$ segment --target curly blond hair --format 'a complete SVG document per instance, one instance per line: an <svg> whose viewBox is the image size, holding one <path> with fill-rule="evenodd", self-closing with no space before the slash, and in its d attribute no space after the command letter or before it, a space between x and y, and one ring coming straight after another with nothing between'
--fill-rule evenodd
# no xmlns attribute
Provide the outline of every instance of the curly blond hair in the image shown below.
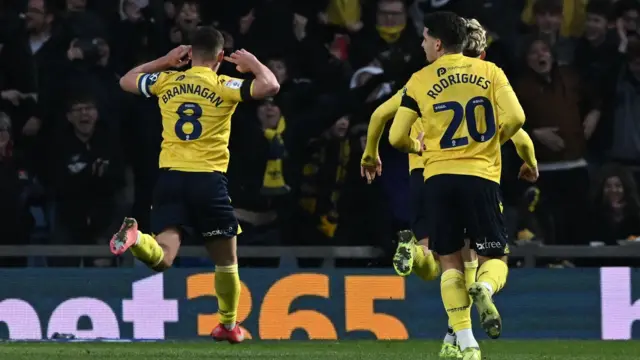
<svg viewBox="0 0 640 360"><path fill-rule="evenodd" d="M463 55L471 57L478 57L486 50L487 46L487 42L486 31L477 19L465 19L467 32L467 40L465 48L463 51Z"/></svg>

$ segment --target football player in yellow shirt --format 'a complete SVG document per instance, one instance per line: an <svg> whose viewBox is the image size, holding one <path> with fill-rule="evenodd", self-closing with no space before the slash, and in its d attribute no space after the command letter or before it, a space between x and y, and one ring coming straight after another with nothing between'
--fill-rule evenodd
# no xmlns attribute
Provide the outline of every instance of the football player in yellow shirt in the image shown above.
<svg viewBox="0 0 640 360"><path fill-rule="evenodd" d="M163 135L159 164L161 170L154 190L151 218L151 231L155 236L139 232L136 219L126 218L119 232L115 234L110 243L111 251L118 256L130 248L133 255L154 270L161 271L169 268L177 255L185 231L193 230L196 236L203 238L205 246L215 265L215 286L220 323L210 334L217 341L225 340L235 344L244 340L244 331L235 323L240 293L236 248L236 236L240 230L227 191L226 173L230 156L228 148L232 116L239 102L251 99L259 99L275 95L279 90L279 85L273 73L249 52L240 50L225 58L223 51L223 35L212 27L199 27L192 36L191 46L179 46L163 57L132 69L120 81L121 87L128 92L157 97L162 117ZM240 73L250 72L256 77L252 80L243 80L216 74L223 59L235 64ZM189 70L176 72L167 70L185 65L190 59L193 65Z"/></svg>
<svg viewBox="0 0 640 360"><path fill-rule="evenodd" d="M504 287L508 271L506 260L508 250L499 183L501 171L501 138L510 139L524 125L525 115L505 75L495 64L464 56L462 52L466 39L466 21L453 13L437 12L424 16L423 47L430 65L415 73L407 84L406 90L390 131L390 143L395 147L411 153L421 153L426 148L424 199L425 211L429 215L427 228L432 247L439 257L443 272L441 278L441 293L444 305L465 360L481 360L479 345L472 334L470 311L471 297L479 311L482 327L492 339L501 335L501 318L492 300L492 295ZM468 290L465 285L463 251L465 237L470 239L471 248L478 254L480 265L478 279ZM421 117L425 135L420 141L409 137L410 127Z"/></svg>
<svg viewBox="0 0 640 360"><path fill-rule="evenodd" d="M413 272L425 281L436 279L440 272L439 266L428 247L428 237L425 233L423 219L429 216L422 211L422 197L420 192L424 183L423 173L424 169L424 155L409 154L410 187L411 201L411 231L403 231L399 233L399 245L394 260L394 268L399 275L406 276ZM361 167L362 176L367 178L368 183L374 180L376 176L381 174L382 163L380 158L373 159L366 153L377 154L378 144L385 125L395 114L400 106L403 90L397 92L394 96L378 107L372 115L369 130L368 150L363 156ZM514 144L519 155L524 162L519 176L529 181L535 181L537 177L536 172L531 170L538 168L533 145L530 136L521 128L511 139ZM485 59L487 43L485 30L477 20L471 19L466 21L467 27L467 41L463 54L470 57ZM477 256L474 251L469 249L468 239L463 253L465 282L467 287L476 282ZM441 358L461 358L462 356L457 346L455 334L450 326L439 354ZM416 121L411 129L411 137L417 137L422 131L421 121Z"/></svg>
<svg viewBox="0 0 640 360"><path fill-rule="evenodd" d="M465 360L481 359L480 350L471 330L470 294L479 310L483 327L490 337L497 338L501 331L501 319L490 296L505 286L507 271L506 256L508 252L499 185L501 166L500 147L502 140L511 138L524 124L524 113L504 73L492 63L466 57L462 53L466 37L466 21L453 13L437 12L425 16L423 47L430 65L414 74L407 84L400 108L396 114L390 133L390 141L393 146L408 152L421 153L426 145L424 200L429 238L434 251L439 254L443 273L441 277L441 292L444 304ZM478 279L466 292L463 253L465 236L471 240L471 246L479 255L481 264ZM413 139L408 135L412 125L418 118L422 118L425 139Z"/></svg>

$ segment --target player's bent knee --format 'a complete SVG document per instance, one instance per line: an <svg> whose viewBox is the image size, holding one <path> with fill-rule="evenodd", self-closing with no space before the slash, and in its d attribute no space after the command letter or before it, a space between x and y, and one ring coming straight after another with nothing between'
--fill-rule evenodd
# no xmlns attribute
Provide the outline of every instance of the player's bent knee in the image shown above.
<svg viewBox="0 0 640 360"><path fill-rule="evenodd" d="M464 271L464 260L463 262L461 251L456 252L451 254L445 255L440 255L439 258L442 273L448 270L455 269L455 270Z"/></svg>

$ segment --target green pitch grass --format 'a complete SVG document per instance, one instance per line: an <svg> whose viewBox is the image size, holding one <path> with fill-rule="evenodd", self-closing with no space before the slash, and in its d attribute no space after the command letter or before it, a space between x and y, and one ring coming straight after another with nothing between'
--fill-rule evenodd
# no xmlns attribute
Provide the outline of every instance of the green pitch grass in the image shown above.
<svg viewBox="0 0 640 360"><path fill-rule="evenodd" d="M384 341L305 342L248 342L238 345L218 344L211 342L120 343L8 343L0 344L0 359L13 360L77 360L81 359L102 360L122 359L131 360L157 360L166 359L199 360L235 359L252 360L277 359L328 360L350 360L355 359L378 360L398 359L405 360L436 360L440 342L423 341L388 342ZM618 342L580 341L496 341L481 343L484 359L497 360L626 360L637 358L640 351L640 341Z"/></svg>

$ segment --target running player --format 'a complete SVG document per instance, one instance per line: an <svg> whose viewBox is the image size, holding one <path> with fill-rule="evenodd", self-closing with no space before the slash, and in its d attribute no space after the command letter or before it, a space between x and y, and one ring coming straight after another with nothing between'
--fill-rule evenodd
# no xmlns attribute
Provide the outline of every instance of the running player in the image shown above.
<svg viewBox="0 0 640 360"><path fill-rule="evenodd" d="M508 269L505 261L508 251L506 230L504 224L499 184L501 168L500 139L510 139L522 126L525 119L523 111L504 73L492 63L462 55L467 33L465 20L450 12L437 12L424 16L423 47L430 65L414 74L406 86L401 105L395 117L389 136L392 145L407 152L420 153L426 148L424 203L431 246L438 253L443 272L441 278L441 291L443 302L465 360L479 360L481 356L479 346L472 333L470 313L470 294L480 313L481 324L490 337L497 338L501 332L501 319L490 297L505 285ZM465 236L471 240L471 248L477 252L480 259L479 280L466 291L462 251L465 245ZM413 139L408 135L412 125L419 118L423 118L424 138Z"/></svg>
<svg viewBox="0 0 640 360"><path fill-rule="evenodd" d="M422 210L422 201L421 190L424 183L423 172L425 159L415 154L409 154L410 185L411 201L411 227L413 231L403 231L399 233L399 246L394 258L394 268L399 275L406 276L412 272L427 281L435 279L439 274L439 267L432 253L428 248L428 238L425 233L423 219L427 216ZM401 104L402 90L378 107L371 117L367 150L363 156L361 167L362 176L370 183L381 173L382 167L381 159L377 155L377 146L386 122L394 116ZM487 45L486 32L476 19L467 20L467 40L463 55L483 59ZM519 155L525 161L519 177L532 181L536 180L529 177L527 169L537 167L533 145L529 135L521 128L512 139ZM475 283L477 264L477 257L474 251L469 249L468 239L464 250L465 282L467 287ZM456 344L456 339L454 331L449 327L440 352L440 358L460 358L461 354ZM411 132L411 137L418 137L422 128L421 121L416 121L412 127ZM415 239L421 239L418 243Z"/></svg>
<svg viewBox="0 0 640 360"><path fill-rule="evenodd" d="M394 268L399 275L406 276L412 272L427 281L435 279L439 274L439 267L433 255L428 247L428 238L425 232L423 219L427 216L422 210L422 201L421 190L424 183L423 172L425 159L416 154L409 154L410 187L411 199L411 227L413 231L400 231L399 236L399 246L394 258ZM394 96L378 107L372 115L368 135L367 150L363 156L361 167L361 174L370 183L381 173L382 167L381 159L376 155L378 143L385 125L395 114L400 106L402 95L402 90L397 92ZM467 40L463 55L483 59L487 45L486 32L476 19L467 20ZM524 178L529 174L526 170L530 167L537 167L533 145L529 135L521 128L512 139L519 155L525 162L519 177ZM468 288L476 281L477 257L474 251L469 249L468 240L464 249L465 283ZM461 358L461 354L457 345L454 331L449 327L440 352L440 358ZM416 121L411 130L411 136L416 137L421 133L422 126L420 121ZM531 177L525 179L531 181ZM418 243L415 239L421 239Z"/></svg>
<svg viewBox="0 0 640 360"><path fill-rule="evenodd" d="M146 96L157 96L163 120L163 138L159 164L161 169L154 192L151 219L151 231L155 236L139 232L136 219L126 218L119 232L115 234L110 243L111 251L118 256L130 248L133 255L154 270L161 271L169 268L177 255L182 238L186 231L193 230L204 239L204 244L215 265L215 286L220 324L210 333L215 340L236 343L244 340L244 331L235 323L240 293L236 248L236 236L240 231L227 191L227 180L225 176L229 160L228 146L232 115L240 101L274 96L280 89L274 74L246 50L238 50L225 59L222 48L224 42L222 34L211 27L200 27L194 32L190 46L179 46L163 57L132 69L119 82L125 91ZM232 62L240 73L251 72L256 77L252 80L243 80L216 74L223 59ZM190 59L193 66L184 72L165 71L187 64Z"/></svg>

